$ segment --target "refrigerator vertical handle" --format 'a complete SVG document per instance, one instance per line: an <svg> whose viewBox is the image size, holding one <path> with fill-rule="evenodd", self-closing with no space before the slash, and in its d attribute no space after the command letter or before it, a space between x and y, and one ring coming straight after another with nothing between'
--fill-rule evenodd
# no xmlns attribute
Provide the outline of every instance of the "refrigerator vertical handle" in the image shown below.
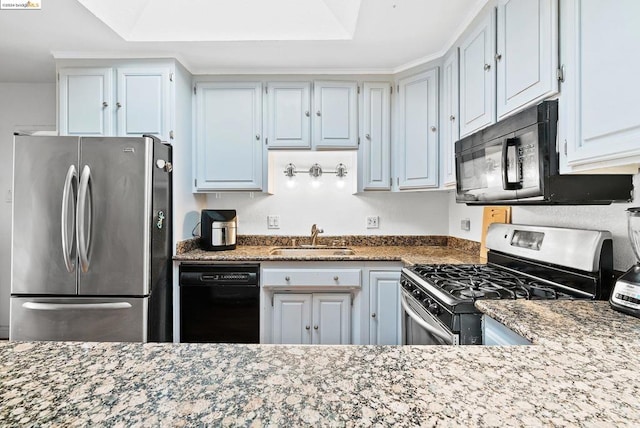
<svg viewBox="0 0 640 428"><path fill-rule="evenodd" d="M70 165L67 172L63 188L61 215L61 236L63 257L66 269L69 273L73 273L75 270L75 264L71 256L71 251L73 247L73 231L71 236L69 236L68 223L68 218L69 212L68 208L70 195L73 193L74 208L73 213L75 217L75 208L76 200L75 190L73 187L73 180L77 179L77 172L74 165ZM74 217L74 226L76 222L76 218Z"/></svg>
<svg viewBox="0 0 640 428"><path fill-rule="evenodd" d="M79 184L76 223L76 230L78 251L81 271L87 273L89 266L88 252L90 243L91 235L92 203L90 182L91 176L91 171L89 166L85 165L82 171Z"/></svg>

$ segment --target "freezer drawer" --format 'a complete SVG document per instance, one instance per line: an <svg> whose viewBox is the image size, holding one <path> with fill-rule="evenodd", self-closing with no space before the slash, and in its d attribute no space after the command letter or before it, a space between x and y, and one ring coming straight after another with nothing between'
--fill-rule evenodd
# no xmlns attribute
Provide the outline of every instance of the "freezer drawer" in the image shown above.
<svg viewBox="0 0 640 428"><path fill-rule="evenodd" d="M147 342L147 326L148 298L47 298L11 297L10 328L10 340L19 341L96 341Z"/></svg>

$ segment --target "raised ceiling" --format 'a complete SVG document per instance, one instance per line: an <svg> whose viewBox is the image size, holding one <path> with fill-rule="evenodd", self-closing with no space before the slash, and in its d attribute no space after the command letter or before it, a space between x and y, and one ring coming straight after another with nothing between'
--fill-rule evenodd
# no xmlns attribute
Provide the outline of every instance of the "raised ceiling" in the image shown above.
<svg viewBox="0 0 640 428"><path fill-rule="evenodd" d="M0 82L53 82L55 75L54 58L150 58L176 57L194 74L245 73L393 73L442 55L488 0L112 0L43 0L41 10L0 10Z"/></svg>

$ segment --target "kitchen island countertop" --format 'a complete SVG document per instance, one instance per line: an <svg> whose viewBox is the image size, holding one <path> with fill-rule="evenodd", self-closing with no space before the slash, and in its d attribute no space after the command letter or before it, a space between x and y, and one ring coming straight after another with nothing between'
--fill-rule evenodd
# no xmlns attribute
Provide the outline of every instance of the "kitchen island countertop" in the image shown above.
<svg viewBox="0 0 640 428"><path fill-rule="evenodd" d="M534 341L534 346L493 347L475 346L392 347L372 346L294 346L195 344L23 343L0 343L0 424L147 426L213 425L218 426L364 426L375 424L390 426L440 425L447 426L530 426L549 425L638 426L640 417L640 320L611 311L606 302L537 302L519 301L480 301L477 307Z"/></svg>

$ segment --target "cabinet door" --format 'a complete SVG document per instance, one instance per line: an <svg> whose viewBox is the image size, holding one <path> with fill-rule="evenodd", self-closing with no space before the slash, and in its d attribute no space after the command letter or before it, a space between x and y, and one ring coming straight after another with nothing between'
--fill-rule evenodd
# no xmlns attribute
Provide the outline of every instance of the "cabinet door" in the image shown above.
<svg viewBox="0 0 640 428"><path fill-rule="evenodd" d="M195 162L196 180L195 187L197 191L236 190L262 190L263 153L261 129L262 117L262 84L258 82L201 82L196 85L196 151Z"/></svg>
<svg viewBox="0 0 640 428"><path fill-rule="evenodd" d="M165 141L169 141L170 115L169 100L170 70L166 68L125 68L117 70L117 98L116 102L117 114L117 136L133 136L154 135Z"/></svg>
<svg viewBox="0 0 640 428"><path fill-rule="evenodd" d="M311 324L312 294L274 294L273 330L272 333L273 343L278 344L311 344Z"/></svg>
<svg viewBox="0 0 640 428"><path fill-rule="evenodd" d="M369 324L370 328L370 343L377 345L397 345L401 344L400 288L399 289L400 272L378 272L374 271L370 273L370 320Z"/></svg>
<svg viewBox="0 0 640 428"><path fill-rule="evenodd" d="M495 122L496 111L495 92L495 15L492 11L460 44L460 132L461 138Z"/></svg>
<svg viewBox="0 0 640 428"><path fill-rule="evenodd" d="M94 136L113 136L112 120L113 90L112 77L114 71L110 68L67 68L59 70L59 129L60 135Z"/></svg>
<svg viewBox="0 0 640 428"><path fill-rule="evenodd" d="M640 32L637 27L640 20L640 2L633 0L620 0L615 2L615 7L609 2L601 0L575 0L570 2L562 1L562 61L565 67L564 80L559 105L559 132L567 163L562 170L569 172L574 168L583 169L590 167L617 167L640 162L640 110L638 103L640 92L638 81L640 74L640 57L635 53L640 45Z"/></svg>
<svg viewBox="0 0 640 428"><path fill-rule="evenodd" d="M311 88L311 82L269 82L267 86L268 124L268 148L311 148L310 124L311 120L310 115L311 102L310 98Z"/></svg>
<svg viewBox="0 0 640 428"><path fill-rule="evenodd" d="M458 112L458 86L459 82L458 65L458 50L456 49L444 60L443 71L443 81L442 108L443 116L441 119L442 124L441 143L441 160L440 164L442 169L443 185L450 185L455 184L456 180L455 171L455 142L459 139Z"/></svg>
<svg viewBox="0 0 640 428"><path fill-rule="evenodd" d="M558 67L558 0L500 0L497 9L497 98L497 112L498 120L512 113L558 92L558 81L555 73Z"/></svg>
<svg viewBox="0 0 640 428"><path fill-rule="evenodd" d="M317 81L314 84L314 144L316 148L339 148L356 149L358 145L357 136L357 82Z"/></svg>
<svg viewBox="0 0 640 428"><path fill-rule="evenodd" d="M390 176L390 99L391 86L388 82L375 82L371 83L365 82L363 86L362 104L363 108L363 125L360 132L362 143L359 149L361 177L361 190L387 190L391 189Z"/></svg>
<svg viewBox="0 0 640 428"><path fill-rule="evenodd" d="M438 185L437 151L438 143L438 136L437 132L438 118L437 111L438 69L435 68L425 72L399 81L398 120L398 186L399 190L434 187Z"/></svg>
<svg viewBox="0 0 640 428"><path fill-rule="evenodd" d="M350 344L351 318L351 295L347 293L329 293L325 294L313 294L313 344Z"/></svg>

